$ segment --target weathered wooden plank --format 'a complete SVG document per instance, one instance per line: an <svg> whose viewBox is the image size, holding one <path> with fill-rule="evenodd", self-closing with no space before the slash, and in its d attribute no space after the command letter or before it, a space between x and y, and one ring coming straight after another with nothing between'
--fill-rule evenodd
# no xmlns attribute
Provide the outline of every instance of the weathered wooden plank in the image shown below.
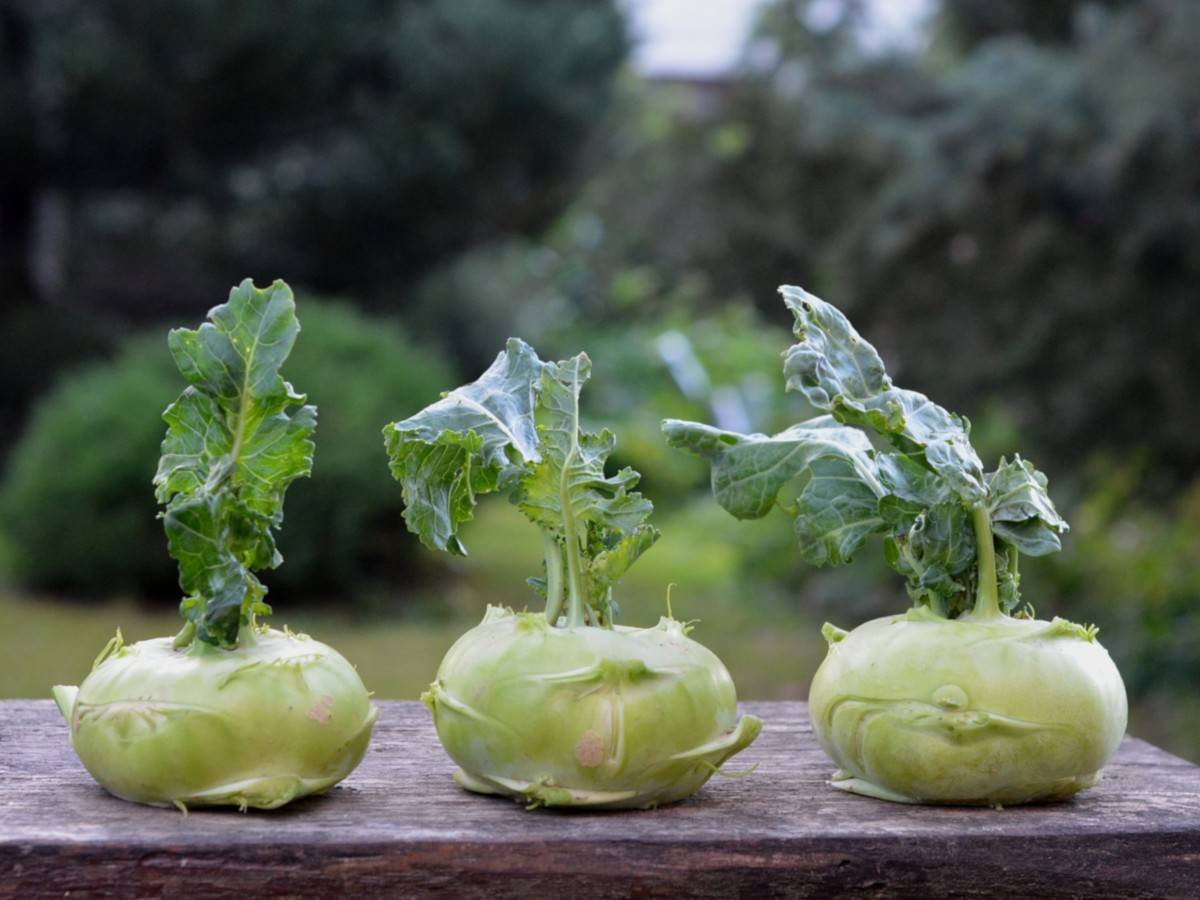
<svg viewBox="0 0 1200 900"><path fill-rule="evenodd" d="M197 811L188 816L111 799L90 780L69 747L65 727L48 700L0 703L0 897L87 896L112 897L229 896L407 896L496 897L548 890L574 897L708 897L1048 895L1102 897L1200 896L1200 769L1132 738L1124 743L1101 786L1068 803L1001 810L906 807L851 796L828 787L829 764L812 737L803 703L746 704L768 723L762 737L736 761L759 766L752 778L715 780L693 799L672 807L641 813L526 812L508 800L476 797L456 787L425 710L415 703L382 702L379 726L363 766L331 793L272 812Z"/></svg>

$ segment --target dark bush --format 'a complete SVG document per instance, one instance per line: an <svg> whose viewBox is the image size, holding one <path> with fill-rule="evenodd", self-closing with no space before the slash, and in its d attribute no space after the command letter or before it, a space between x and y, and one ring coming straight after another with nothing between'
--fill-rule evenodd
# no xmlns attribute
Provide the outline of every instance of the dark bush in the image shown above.
<svg viewBox="0 0 1200 900"><path fill-rule="evenodd" d="M0 5L0 231L0 284L12 291L28 287L36 203L52 190L63 205L61 302L112 311L139 322L186 309L236 275L282 272L313 286L387 304L408 296L394 287L482 238L543 226L568 199L577 175L579 153L606 107L628 44L621 12L613 0L474 0L468 4L427 0L322 0L287 5L207 0L148 3L143 0L8 0Z"/></svg>
<svg viewBox="0 0 1200 900"><path fill-rule="evenodd" d="M14 576L26 588L59 591L86 598L131 592L150 597L179 595L150 487L164 430L159 414L184 385L168 353L164 334L131 339L113 360L65 377L39 404L21 441L14 449L0 493L0 510L13 552ZM409 415L436 397L438 391L456 380L444 362L430 351L418 347L392 322L370 319L344 306L300 300L299 309L303 330L284 374L320 408L313 478L297 483L290 492L280 543L287 564L265 578L274 594L351 603L372 581L407 573L416 562L415 543L403 533L401 493L388 474L380 430L387 421Z"/></svg>

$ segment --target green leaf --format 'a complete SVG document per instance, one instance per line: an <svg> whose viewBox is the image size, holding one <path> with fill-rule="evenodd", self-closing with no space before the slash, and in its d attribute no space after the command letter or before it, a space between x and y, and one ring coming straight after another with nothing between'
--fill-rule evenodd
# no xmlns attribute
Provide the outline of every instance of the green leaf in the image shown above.
<svg viewBox="0 0 1200 900"><path fill-rule="evenodd" d="M994 528L997 523L1024 523L1034 519L1053 532L1064 533L1070 528L1057 512L1047 492L1048 479L1030 463L1018 455L1010 462L1002 458L996 470L986 476L987 493L986 506Z"/></svg>
<svg viewBox="0 0 1200 900"><path fill-rule="evenodd" d="M392 475L401 482L406 506L404 515L407 526L428 547L466 556L466 549L457 537L460 527L472 518L477 496L510 486L531 465L540 459L534 413L544 365L530 346L517 339L510 339L505 349L479 379L444 395L442 399L407 419L390 424L383 429Z"/></svg>
<svg viewBox="0 0 1200 900"><path fill-rule="evenodd" d="M888 492L904 502L923 508L949 501L955 496L949 485L939 475L920 463L914 456L900 453L879 453L876 457L876 464L881 482Z"/></svg>
<svg viewBox="0 0 1200 900"><path fill-rule="evenodd" d="M815 459L826 456L844 459L880 495L870 441L858 430L840 425L828 415L802 422L774 436L758 434L744 435L697 423L667 418L662 426L668 445L695 454L711 464L713 495L725 509L739 519L756 519L766 515L777 503L781 488L807 470Z"/></svg>
<svg viewBox="0 0 1200 900"><path fill-rule="evenodd" d="M1020 602L1020 574L1011 567L1009 558L1010 548L998 550L996 555L997 573L997 585L998 603L1002 611L1011 614L1018 606Z"/></svg>
<svg viewBox="0 0 1200 900"><path fill-rule="evenodd" d="M994 535L1012 545L1021 553L1031 556L1043 556L1061 550L1061 541L1057 532L1039 519L1031 519L1023 522L994 522L992 528Z"/></svg>
<svg viewBox="0 0 1200 900"><path fill-rule="evenodd" d="M813 566L843 565L849 562L870 535L882 531L886 524L879 512L879 499L871 483L862 478L854 463L844 457L822 456L813 460L807 471L808 478L796 501L794 527L800 541L799 546L803 558Z"/></svg>
<svg viewBox="0 0 1200 900"><path fill-rule="evenodd" d="M1069 526L1057 512L1047 492L1048 479L1028 461L1015 456L1011 462L1002 458L996 470L985 477L988 490L986 505L994 534L1027 555L1039 556L1055 552L1062 548L1059 535L1069 530Z"/></svg>
<svg viewBox="0 0 1200 900"><path fill-rule="evenodd" d="M920 512L907 530L896 532L885 545L885 557L892 568L906 577L908 592L915 604L929 606L943 615L956 615L971 607L976 555L975 538L969 510L955 497Z"/></svg>
<svg viewBox="0 0 1200 900"><path fill-rule="evenodd" d="M880 481L886 492L880 503L880 513L892 528L899 532L906 532L924 510L951 500L955 495L944 479L910 455L898 453L878 453L875 458Z"/></svg>
<svg viewBox="0 0 1200 900"><path fill-rule="evenodd" d="M541 406L538 429L542 459L521 486L517 500L518 506L530 520L559 536L564 536L566 518L581 523L591 523L620 532L630 532L646 519L653 507L649 501L631 490L640 478L632 469L624 468L609 478L604 471L605 462L615 446L615 437L607 430L591 434L580 429L579 395L583 385L589 380L591 363L585 353L569 360L544 365L539 399Z"/></svg>
<svg viewBox="0 0 1200 900"><path fill-rule="evenodd" d="M480 380L453 392L411 418L384 428L392 473L403 484L408 525L429 547L465 553L457 538L457 528L471 517L477 494L507 490L511 501L546 535L549 554L557 547L565 558L568 584L581 616L584 604L592 610L592 622L611 623L609 592L628 567L658 539L658 531L645 523L653 505L633 489L640 477L629 467L607 476L604 468L616 442L610 431L588 432L581 428L579 405L581 389L590 377L590 359L584 354L559 362L542 362L528 345L514 339ZM543 597L549 592L547 577L536 577L529 582Z"/></svg>
<svg viewBox="0 0 1200 900"><path fill-rule="evenodd" d="M228 302L210 310L209 321L196 330L176 329L170 333L168 345L189 386L164 413L167 429L155 482L171 553L179 564L184 616L196 625L199 640L226 647L235 645L239 629L258 608L266 591L253 572L281 563L272 531L283 523L283 496L290 482L311 472L316 412L279 374L299 332L291 290L281 280L260 291L248 279L232 290Z"/></svg>
<svg viewBox="0 0 1200 900"><path fill-rule="evenodd" d="M966 502L978 503L985 495L982 464L969 439L969 423L916 392L894 387L875 348L861 337L840 310L797 287L786 286L779 289L796 319L794 330L799 342L786 352L784 369L788 389L800 391L816 409L831 413L840 423L873 429L906 453L920 452L928 466L943 477Z"/></svg>
<svg viewBox="0 0 1200 900"><path fill-rule="evenodd" d="M787 388L802 392L813 407L828 413L771 436L738 434L695 423L667 419L662 425L669 445L698 455L711 465L713 495L735 518L761 518L778 504L793 514L802 557L813 566L847 564L872 534L884 534L885 559L905 580L913 603L955 617L996 596L1001 610L1012 610L1019 600L1016 560L1009 566L1009 551L1038 555L1059 549L1058 534L1067 529L1046 493L1046 478L1018 457L987 476L969 440L969 423L917 393L894 387L877 352L837 309L797 287L782 287L785 302L794 313L797 343L784 354ZM978 566L992 574L988 553L980 566L976 523L1003 543L995 550L1003 563L994 592L979 580ZM861 429L873 430L892 446L890 452L876 451ZM785 485L794 480L800 490L793 505L779 499Z"/></svg>
<svg viewBox="0 0 1200 900"><path fill-rule="evenodd" d="M621 534L614 545L598 552L592 558L589 567L589 573L595 595L601 596L617 584L624 574L640 556L656 543L660 536L660 531L648 524L640 524L627 534Z"/></svg>
<svg viewBox="0 0 1200 900"><path fill-rule="evenodd" d="M179 562L180 583L187 596L195 599L189 606L193 620L203 632L202 639L227 646L235 642L244 604L262 596L262 591L251 581L252 577L222 539L225 529L221 521L222 515L221 504L216 498L201 493L172 505L163 515L171 555Z"/></svg>
<svg viewBox="0 0 1200 900"><path fill-rule="evenodd" d="M780 502L779 493L787 483L799 478L800 490L794 506L789 505L804 558L814 565L840 565L848 561L869 535L881 530L885 524L879 513L878 502L885 492L877 473L871 443L861 431L837 423L831 416L822 416L794 426L772 437L760 434L742 435L701 424L669 419L662 424L668 445L691 452L710 462L714 497L728 512L741 519L761 518Z"/></svg>
<svg viewBox="0 0 1200 900"><path fill-rule="evenodd" d="M615 437L607 430L592 434L581 429L579 402L582 387L590 379L591 363L585 353L570 359L545 365L542 374L537 432L541 459L521 482L513 498L521 510L534 523L564 542L575 540L581 552L578 589L585 595L584 599L604 617L607 611L607 592L628 566L658 539L658 531L644 524L654 506L634 489L640 476L628 467L608 477L604 465L615 446Z"/></svg>

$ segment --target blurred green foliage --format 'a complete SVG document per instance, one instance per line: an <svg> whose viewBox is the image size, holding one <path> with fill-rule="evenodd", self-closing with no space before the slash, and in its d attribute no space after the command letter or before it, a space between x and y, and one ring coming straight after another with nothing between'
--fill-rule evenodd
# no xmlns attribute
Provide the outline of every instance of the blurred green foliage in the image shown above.
<svg viewBox="0 0 1200 900"><path fill-rule="evenodd" d="M607 104L613 75L626 53L625 25L615 3L606 0L437 2L433 0L304 0L288 7L235 0L177 0L169 5L132 0L10 0L0 11L0 155L5 162L0 205L12 223L0 233L8 277L0 290L27 290L32 280L26 271L36 205L46 192L58 192L69 204L65 296L76 306L99 302L142 317L194 307L239 276L286 277L316 287L396 303L396 283L410 283L430 263L488 236L537 228L562 205L574 180L578 150Z"/></svg>
<svg viewBox="0 0 1200 900"><path fill-rule="evenodd" d="M165 428L159 415L184 387L161 334L128 341L115 358L64 378L41 402L14 453L0 492L0 505L16 576L29 588L96 598L123 592L159 597L179 594L150 486ZM418 574L412 543L403 532L401 494L388 475L380 428L386 421L407 416L432 400L455 376L436 354L415 344L396 323L369 318L347 306L300 300L302 332L284 374L319 407L317 446L313 476L292 486L279 544L288 564L264 577L274 598L298 595L361 608L384 581Z"/></svg>
<svg viewBox="0 0 1200 900"><path fill-rule="evenodd" d="M101 364L63 379L42 400L13 453L0 494L5 535L13 554L14 573L23 584L74 592L160 589L173 581L151 487L152 469L165 428L158 417L173 397L174 368L162 338L132 340L113 364Z"/></svg>
<svg viewBox="0 0 1200 900"><path fill-rule="evenodd" d="M1147 499L1153 493L1145 488L1150 474L1137 462L1096 464L1088 481L1095 486L1074 508L1072 533L1064 543L1064 553L1040 559L1027 577L1036 578L1044 596L1066 598L1066 615L1101 623L1103 642L1124 665L1129 688L1138 695L1148 695L1181 685L1200 684L1200 546L1200 482L1196 482L1168 502L1166 508Z"/></svg>
<svg viewBox="0 0 1200 900"><path fill-rule="evenodd" d="M51 387L59 374L88 360L103 356L113 345L115 337L102 318L83 311L65 316L62 310L54 307L22 306L5 316L0 311L0 463L21 432L27 410L33 400Z"/></svg>
<svg viewBox="0 0 1200 900"><path fill-rule="evenodd" d="M1152 444L1158 462L1186 481L1200 466L1200 369L1194 363L1200 344L1200 152L1200 5L1174 0L1109 7L1094 3L1036 4L988 4L1014 12L1014 23L1068 17L1058 41L1043 43L1024 29L975 35L937 61L916 56L857 57L844 50L854 23L852 13L829 32L814 35L791 3L773 7L762 37L778 54L733 106L732 119L744 123L754 140L714 178L721 208L758 208L758 228L728 234L728 250L712 268L730 285L801 279L851 312L897 364L896 378L957 408L970 409L984 396L1002 397L1030 453L1053 474L1085 454ZM950 2L943 14L952 18L981 4Z"/></svg>
<svg viewBox="0 0 1200 900"><path fill-rule="evenodd" d="M810 615L847 626L903 607L903 589L877 553L846 569L812 570L800 565L785 517L734 523L707 496L704 468L661 443L657 420L670 415L772 432L810 414L783 386L778 355L791 341L775 285L802 283L849 312L901 382L970 417L985 461L1019 450L1051 475L1051 491L1073 527L1060 555L1023 564L1024 592L1040 613L1097 622L1132 691L1134 731L1200 760L1200 567L1200 302L1200 5L1184 0L942 0L926 49L868 53L859 40L864 3L813 17L808 0L771 2L748 48L746 77L701 90L613 77L626 45L615 2L306 2L305 14L285 17L256 5L188 0L165 10L129 0L0 3L0 274L8 307L0 311L0 430L56 367L109 348L122 321L184 320L245 273L347 289L357 302L403 312L407 333L301 300L302 337L286 374L321 407L314 478L292 488L280 543L288 563L267 577L283 610L290 594L335 599L362 611L393 597L414 615L449 618L454 627L412 625L412 641L444 641L491 602L525 605L539 551L520 544L500 502L481 507L467 560L435 560L401 529L399 489L388 477L378 430L463 379L481 371L511 334L528 338L546 358L587 350L596 364L583 415L618 434L615 462L640 469L664 537L621 587L622 621L649 625L672 580L677 612L702 617L701 639L725 656L746 697L800 696L822 650ZM23 583L75 593L177 596L149 485L162 429L157 415L181 386L159 336L61 384L41 405L0 490L7 555ZM49 190L68 198L68 296L15 316L21 297L34 198ZM334 642L381 673L406 639L398 624L385 647L352 622ZM406 694L440 654L422 644L383 691ZM61 621L47 602L46 634Z"/></svg>
<svg viewBox="0 0 1200 900"><path fill-rule="evenodd" d="M414 296L412 315L427 323L444 312L448 295L460 300L446 316L466 353L479 344L472 335L535 330L546 320L622 327L686 309L691 316L736 304L757 306L768 322L785 322L773 290L780 283L802 283L850 312L902 382L965 412L988 407L1014 425L1024 451L1053 476L1067 472L1082 455L1149 446L1172 483L1186 482L1200 467L1200 366L1200 305L1194 300L1200 273L1200 5L1174 0L1140 4L1062 3L1044 17L1038 4L946 4L939 41L925 54L866 54L856 41L861 6L846 3L842 19L814 30L805 2L769 5L751 50L749 76L729 85L716 111L699 110L687 90L627 84L604 135L601 166L553 228L539 241L512 240L474 251L436 272Z"/></svg>

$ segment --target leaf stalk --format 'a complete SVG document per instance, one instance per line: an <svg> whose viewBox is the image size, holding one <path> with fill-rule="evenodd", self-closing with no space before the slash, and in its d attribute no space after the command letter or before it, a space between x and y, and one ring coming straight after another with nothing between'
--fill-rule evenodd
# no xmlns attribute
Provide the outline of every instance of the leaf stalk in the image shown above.
<svg viewBox="0 0 1200 900"><path fill-rule="evenodd" d="M997 573L994 542L988 510L982 504L972 507L972 515L977 547L977 587L975 604L972 610L960 618L977 621L1001 618L1003 614L999 604Z"/></svg>
<svg viewBox="0 0 1200 900"><path fill-rule="evenodd" d="M556 624L562 612L564 597L563 586L563 555L557 539L550 531L542 530L546 577L546 589L547 601L545 614L548 622L552 626Z"/></svg>

